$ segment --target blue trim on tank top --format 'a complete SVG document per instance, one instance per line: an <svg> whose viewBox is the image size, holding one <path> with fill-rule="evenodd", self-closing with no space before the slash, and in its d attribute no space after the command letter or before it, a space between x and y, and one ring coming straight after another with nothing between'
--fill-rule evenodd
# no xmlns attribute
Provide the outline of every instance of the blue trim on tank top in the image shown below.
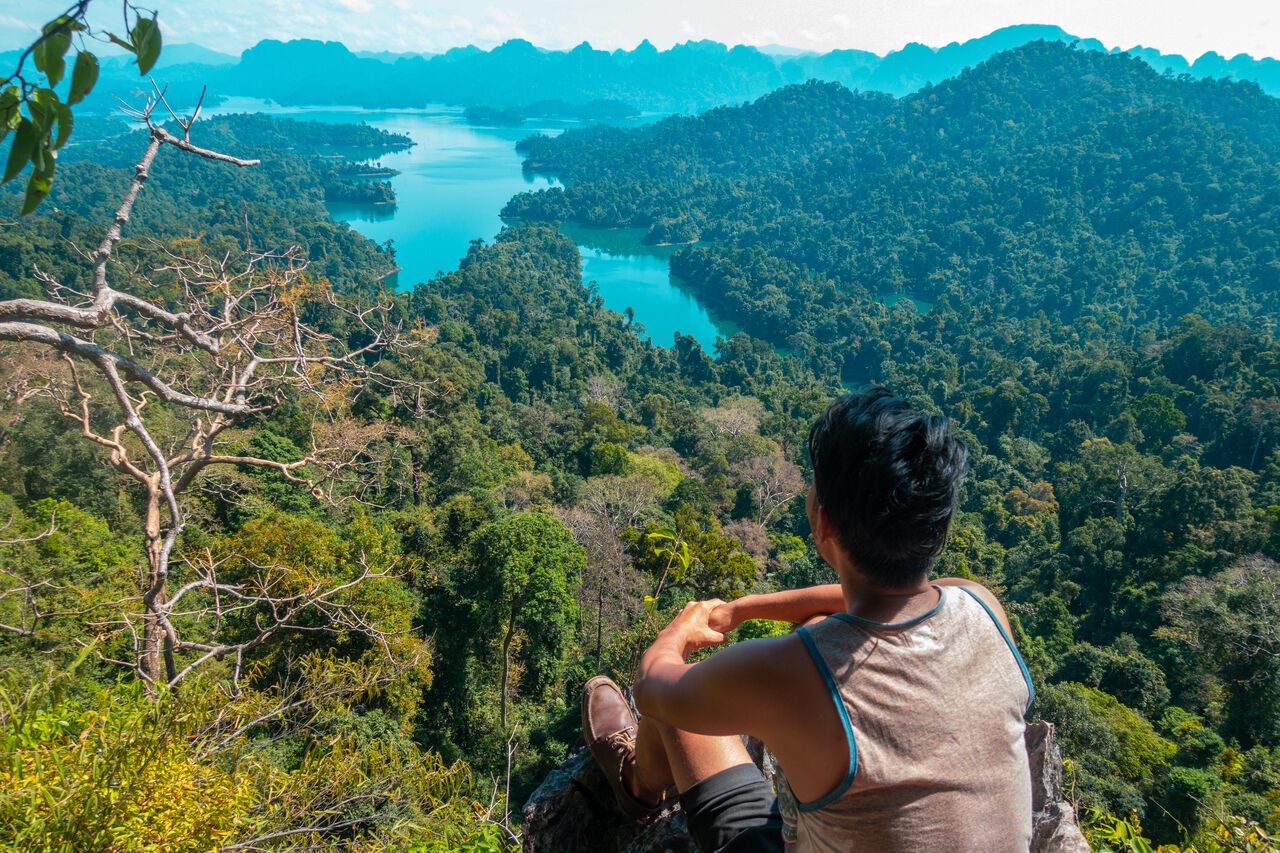
<svg viewBox="0 0 1280 853"><path fill-rule="evenodd" d="M836 618L847 623L864 627L870 627L882 630L901 630L913 627L929 619L938 613L944 605L946 598L946 588L935 584L933 588L938 590L939 594L938 602L928 611L910 619L898 622L884 622L870 619L845 612L830 614Z"/></svg>
<svg viewBox="0 0 1280 853"><path fill-rule="evenodd" d="M801 626L797 631L824 680L835 705L846 736L849 755L849 765L847 773L841 783L829 793L815 801L803 803L797 799L797 808L801 811L813 811L828 805L846 792L853 782L857 769L857 754L855 738L846 706L832 673L817 647L807 628Z"/></svg>
<svg viewBox="0 0 1280 853"><path fill-rule="evenodd" d="M976 592L969 588L961 586L959 587L978 603L991 619L993 623L998 630L1014 657L1020 669L1028 690L1028 701L1024 712L1024 716L1029 712L1034 701L1034 688L1029 671L1020 653L1002 624L990 607Z"/></svg>

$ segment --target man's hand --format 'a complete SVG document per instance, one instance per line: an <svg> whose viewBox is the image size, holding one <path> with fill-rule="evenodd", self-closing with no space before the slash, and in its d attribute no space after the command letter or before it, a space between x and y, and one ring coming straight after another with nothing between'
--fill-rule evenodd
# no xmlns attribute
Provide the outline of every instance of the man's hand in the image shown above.
<svg viewBox="0 0 1280 853"><path fill-rule="evenodd" d="M682 650L682 658L686 660L694 651L726 641L724 631L712 626L710 621L713 613L719 608L727 607L726 603L718 598L712 600L688 602L682 611L660 634L669 636L678 648Z"/></svg>
<svg viewBox="0 0 1280 853"><path fill-rule="evenodd" d="M711 612L708 617L708 626L711 630L726 634L738 627L742 620L737 613L733 602L720 602Z"/></svg>

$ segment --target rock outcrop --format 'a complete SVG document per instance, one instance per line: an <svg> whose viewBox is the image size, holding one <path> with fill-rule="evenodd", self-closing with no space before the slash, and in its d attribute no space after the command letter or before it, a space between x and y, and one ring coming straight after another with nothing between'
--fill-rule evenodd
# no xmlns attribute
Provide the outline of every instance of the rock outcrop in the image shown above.
<svg viewBox="0 0 1280 853"><path fill-rule="evenodd" d="M1033 835L1031 847L1032 853L1090 853L1090 848L1077 824L1073 807L1064 799L1062 790L1063 770L1061 755L1053 736L1054 731L1052 723L1042 721L1028 726L1025 735L1032 780L1033 812Z"/></svg>
<svg viewBox="0 0 1280 853"><path fill-rule="evenodd" d="M648 824L631 823L617 808L604 777L584 747L551 772L526 803L523 812L523 836L525 853L698 853L677 803ZM1053 726L1041 721L1027 727L1026 736L1032 779L1034 815L1032 853L1089 853L1089 848L1077 824L1072 806L1063 799L1061 755L1053 738Z"/></svg>

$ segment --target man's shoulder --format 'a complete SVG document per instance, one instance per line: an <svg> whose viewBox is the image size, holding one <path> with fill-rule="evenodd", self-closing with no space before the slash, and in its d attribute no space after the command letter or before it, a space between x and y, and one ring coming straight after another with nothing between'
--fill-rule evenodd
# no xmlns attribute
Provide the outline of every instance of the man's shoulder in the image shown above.
<svg viewBox="0 0 1280 853"><path fill-rule="evenodd" d="M945 587L959 587L973 594L991 613L1005 632L1011 633L1011 626L1006 612L997 595L979 582L965 578L952 577L948 578L933 579L933 583Z"/></svg>
<svg viewBox="0 0 1280 853"><path fill-rule="evenodd" d="M769 744L791 742L796 734L798 709L803 709L802 717L807 720L812 717L813 709L828 699L828 688L800 632L807 629L802 629L779 636L741 641L718 652L713 658L731 665L732 694L737 701L755 706L751 714L754 731L749 732Z"/></svg>

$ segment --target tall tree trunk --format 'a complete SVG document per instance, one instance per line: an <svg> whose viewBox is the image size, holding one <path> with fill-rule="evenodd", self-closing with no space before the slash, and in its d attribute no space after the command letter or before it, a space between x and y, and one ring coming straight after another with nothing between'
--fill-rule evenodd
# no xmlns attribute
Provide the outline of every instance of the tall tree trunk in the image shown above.
<svg viewBox="0 0 1280 853"><path fill-rule="evenodd" d="M1127 498L1129 491L1129 484L1127 471L1119 470L1119 488L1116 503L1115 517L1116 521L1123 525Z"/></svg>
<svg viewBox="0 0 1280 853"><path fill-rule="evenodd" d="M148 573L143 590L144 626L141 651L139 657L139 671L147 685L148 692L154 694L159 684L168 682L177 674L172 647L159 615L167 601L167 582L168 564L166 548L160 525L161 514L159 490L153 485L150 490L145 521L145 546L148 562Z"/></svg>
<svg viewBox="0 0 1280 853"><path fill-rule="evenodd" d="M602 617L604 593L604 568L602 567L598 570L597 585L597 598L598 596L596 643L596 668L599 672L601 665L602 643Z"/></svg>
<svg viewBox="0 0 1280 853"><path fill-rule="evenodd" d="M500 713L501 726L505 734L507 730L508 692L510 658L510 649L514 638L515 628L515 622L514 617L509 624L503 643L503 658L501 680Z"/></svg>

